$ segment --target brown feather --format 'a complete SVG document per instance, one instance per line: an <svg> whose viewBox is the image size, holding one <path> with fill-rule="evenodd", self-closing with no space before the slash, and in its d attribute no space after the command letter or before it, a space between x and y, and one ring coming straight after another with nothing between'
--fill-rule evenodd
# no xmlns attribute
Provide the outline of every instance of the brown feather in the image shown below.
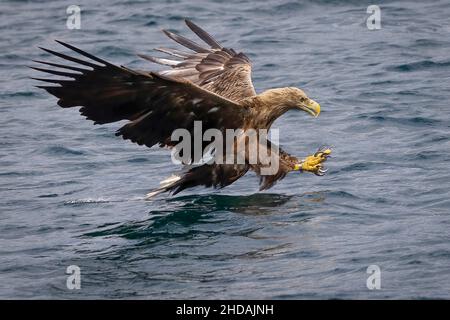
<svg viewBox="0 0 450 320"><path fill-rule="evenodd" d="M205 88L210 91L237 102L247 97L256 95L251 78L251 65L250 60L244 53L237 53L234 49L228 48L224 48L209 34L191 21L185 20L187 26L202 40L211 47L205 48L189 39L166 30L162 31L171 39L196 53L191 54L173 49L161 48L155 49L161 52L184 59L183 62L176 63L171 60L155 58L150 56L140 55L143 58L159 64L171 66L175 72L163 71L162 74L170 75L187 79ZM188 72L185 70L179 72L175 70L184 68L193 66L196 71Z"/></svg>

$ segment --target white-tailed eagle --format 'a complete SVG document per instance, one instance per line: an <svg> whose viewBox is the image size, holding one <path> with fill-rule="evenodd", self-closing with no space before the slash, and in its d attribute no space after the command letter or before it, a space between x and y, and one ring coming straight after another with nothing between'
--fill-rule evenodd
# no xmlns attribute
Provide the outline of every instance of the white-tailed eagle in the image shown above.
<svg viewBox="0 0 450 320"><path fill-rule="evenodd" d="M170 56L170 58L158 58L146 55L139 55L145 59L171 68L158 72L133 70L126 67L115 65L61 41L57 42L81 56L75 57L48 49L40 48L48 53L64 60L64 64L45 61L34 61L40 64L53 67L31 67L36 70L58 76L64 79L51 79L33 78L49 84L38 86L58 98L58 105L63 108L80 107L80 113L96 124L110 123L122 120L130 120L115 133L135 143L149 147L156 145L172 148L176 144L171 138L172 131L181 128L193 133L194 121L202 121L202 130L215 128L223 132L227 129L269 129L276 119L291 109L301 110L316 117L320 114L320 105L308 97L302 90L292 87L272 89L256 94L251 78L251 62L245 54L223 46L193 22L186 20L187 25L207 46L198 43L168 31L163 32L171 39L186 48L182 51L168 48L155 49ZM185 189L201 185L208 187L223 188L241 177L250 169L261 177L260 190L268 189L291 171L306 171L322 176L325 172L323 163L331 153L330 149L322 148L313 155L301 160L277 148L276 155L279 165L277 171L269 175L261 174L262 163L208 163L189 167L180 174L165 180L150 196L167 191L175 194ZM269 154L275 145L266 140Z"/></svg>

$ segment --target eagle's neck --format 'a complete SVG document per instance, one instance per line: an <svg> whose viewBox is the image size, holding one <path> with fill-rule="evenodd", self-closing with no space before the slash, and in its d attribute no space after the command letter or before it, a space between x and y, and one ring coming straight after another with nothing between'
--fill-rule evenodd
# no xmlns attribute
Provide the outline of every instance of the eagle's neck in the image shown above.
<svg viewBox="0 0 450 320"><path fill-rule="evenodd" d="M286 96L286 92L282 89L272 89L264 92L253 99L254 104L253 109L255 113L255 127L269 129L275 120L277 119L289 110L296 108L295 104L291 101L290 97Z"/></svg>

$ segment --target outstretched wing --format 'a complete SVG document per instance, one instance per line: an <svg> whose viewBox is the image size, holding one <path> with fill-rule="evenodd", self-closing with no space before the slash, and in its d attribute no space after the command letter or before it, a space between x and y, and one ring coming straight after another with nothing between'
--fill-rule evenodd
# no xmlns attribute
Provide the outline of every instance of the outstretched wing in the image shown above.
<svg viewBox="0 0 450 320"><path fill-rule="evenodd" d="M218 95L210 92L186 80L173 78L152 73L145 73L114 65L68 44L58 41L62 45L89 59L80 59L47 49L43 50L68 62L73 62L77 66L40 61L36 62L57 68L50 69L31 67L39 71L66 78L66 79L50 79L34 78L54 85L38 86L58 98L58 105L64 108L80 106L80 113L99 124L115 122L121 120L131 120L127 124L118 130L116 134L141 145L152 146L156 144L163 146L174 146L170 138L174 129L183 128L193 132L194 120L202 121L203 130L210 128L224 129L241 127L245 116L249 111L244 107Z"/></svg>
<svg viewBox="0 0 450 320"><path fill-rule="evenodd" d="M210 47L204 47L196 43L189 39L166 30L162 30L169 38L194 52L187 52L174 49L164 48L160 48L154 49L176 58L167 59L158 58L146 55L139 55L143 58L162 65L170 66L171 69L159 72L160 74L170 76L182 77L208 90L234 101L239 101L247 97L256 95L251 78L251 63L248 57L243 53L238 53L234 50L230 48L224 48L209 34L191 21L185 20L188 27L202 40Z"/></svg>

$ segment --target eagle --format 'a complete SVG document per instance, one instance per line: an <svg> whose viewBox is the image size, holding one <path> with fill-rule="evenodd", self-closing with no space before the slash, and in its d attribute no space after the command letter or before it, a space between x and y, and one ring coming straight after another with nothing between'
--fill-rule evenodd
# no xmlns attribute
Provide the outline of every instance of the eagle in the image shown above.
<svg viewBox="0 0 450 320"><path fill-rule="evenodd" d="M177 142L171 138L174 130L182 128L193 134L195 122L201 121L203 130L214 128L224 133L227 129L258 130L269 130L274 121L289 110L301 110L317 118L320 112L320 105L298 88L292 87L269 89L257 95L251 79L252 65L248 56L231 48L224 47L209 34L191 21L186 19L185 24L205 44L201 44L167 30L162 30L167 37L182 46L184 50L161 47L154 50L167 55L164 59L140 53L140 58L168 67L161 71L143 71L113 64L62 41L54 40L76 54L71 55L40 47L45 52L61 59L64 63L36 60L32 60L41 65L30 68L59 78L32 78L46 83L35 87L43 89L58 99L57 104L63 108L80 107L80 113L95 124L104 124L127 120L126 124L116 131L116 136L150 148L155 145L173 149ZM260 177L260 190L267 190L292 171L301 172L310 172L318 176L325 175L324 163L331 154L330 148L321 147L314 154L302 159L291 155L280 148L267 137L263 137L268 154L278 162L277 171L264 175L263 168L268 164L259 159L255 162L248 161L248 151L244 155L244 163L199 162L182 163L182 170L163 181L146 196L150 198L162 192L176 194L185 189L198 186L222 188L231 184L252 170Z"/></svg>

